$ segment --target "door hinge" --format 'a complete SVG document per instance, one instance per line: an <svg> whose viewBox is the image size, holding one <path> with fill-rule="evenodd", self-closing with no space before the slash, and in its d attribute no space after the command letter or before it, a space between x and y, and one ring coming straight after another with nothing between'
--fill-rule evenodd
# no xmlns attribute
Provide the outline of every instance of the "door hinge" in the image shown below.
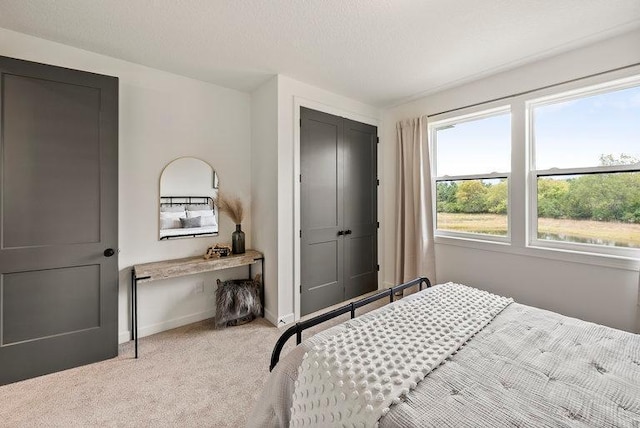
<svg viewBox="0 0 640 428"><path fill-rule="evenodd" d="M302 285L300 285L299 287L300 295L302 292Z"/></svg>
<svg viewBox="0 0 640 428"><path fill-rule="evenodd" d="M376 183L378 187L380 184L380 180L378 179L376 179Z"/></svg>
<svg viewBox="0 0 640 428"><path fill-rule="evenodd" d="M379 144L380 140L379 137L376 137L377 142L375 143Z"/></svg>
<svg viewBox="0 0 640 428"><path fill-rule="evenodd" d="M301 184L302 180L302 174L300 174L299 177L299 181Z"/></svg>
<svg viewBox="0 0 640 428"><path fill-rule="evenodd" d="M380 271L380 266L381 265L377 264L376 269L378 271Z"/></svg>
<svg viewBox="0 0 640 428"><path fill-rule="evenodd" d="M302 235L302 230L300 230L299 232L299 236L301 239Z"/></svg>
<svg viewBox="0 0 640 428"><path fill-rule="evenodd" d="M376 225L379 230L380 227L380 222L377 222Z"/></svg>

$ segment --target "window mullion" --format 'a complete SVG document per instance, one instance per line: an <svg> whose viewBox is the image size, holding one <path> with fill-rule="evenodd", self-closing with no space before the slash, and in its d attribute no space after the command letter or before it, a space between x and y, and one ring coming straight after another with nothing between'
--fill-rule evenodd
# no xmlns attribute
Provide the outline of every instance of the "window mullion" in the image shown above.
<svg viewBox="0 0 640 428"><path fill-rule="evenodd" d="M511 241L512 245L522 248L526 246L526 230L527 226L526 203L527 194L524 190L526 186L526 177L527 167L525 106L523 100L514 100L511 106L511 168L512 172L509 182L509 195L508 218Z"/></svg>
<svg viewBox="0 0 640 428"><path fill-rule="evenodd" d="M509 173L495 172L491 172L493 173L481 174L462 175L450 176L443 176L434 178L436 182L449 181L479 180L492 179L508 179L510 175Z"/></svg>
<svg viewBox="0 0 640 428"><path fill-rule="evenodd" d="M547 177L565 175L574 175L597 174L623 172L636 172L640 171L640 165L636 164L632 165L623 165L601 166L592 167L572 168L555 168L544 170L536 170L535 172L538 177Z"/></svg>

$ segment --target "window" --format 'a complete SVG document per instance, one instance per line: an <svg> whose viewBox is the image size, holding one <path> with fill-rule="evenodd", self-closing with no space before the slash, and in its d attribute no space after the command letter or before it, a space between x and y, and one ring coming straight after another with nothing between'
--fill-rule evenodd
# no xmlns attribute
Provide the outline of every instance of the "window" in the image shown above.
<svg viewBox="0 0 640 428"><path fill-rule="evenodd" d="M597 252L610 252L606 248L640 248L640 81L635 80L580 90L569 94L556 95L528 102L531 181L530 192L531 242L536 245L580 249L601 247Z"/></svg>
<svg viewBox="0 0 640 428"><path fill-rule="evenodd" d="M432 188L436 242L482 248L493 242L492 250L584 261L615 265L620 261L592 256L601 255L639 258L640 252L640 66L629 70L619 70L516 95L508 99L441 114L431 118L428 130L432 156Z"/></svg>
<svg viewBox="0 0 640 428"><path fill-rule="evenodd" d="M471 115L436 121L430 124L430 133L434 151L434 185L436 217L436 232L441 235L457 236L483 235L482 239L505 240L509 237L508 218L508 188L511 159L511 115L508 106L497 109L489 110Z"/></svg>

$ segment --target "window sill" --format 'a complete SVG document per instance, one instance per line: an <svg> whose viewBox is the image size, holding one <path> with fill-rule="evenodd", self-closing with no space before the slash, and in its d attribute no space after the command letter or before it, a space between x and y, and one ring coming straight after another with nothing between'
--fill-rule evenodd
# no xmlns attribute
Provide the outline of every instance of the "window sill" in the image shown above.
<svg viewBox="0 0 640 428"><path fill-rule="evenodd" d="M532 246L523 247L514 245L510 243L490 241L472 238L436 235L434 241L436 245L448 245L478 250L495 252L528 257L533 257L566 262L600 266L618 269L636 271L640 270L640 259L638 258L592 253L572 250Z"/></svg>

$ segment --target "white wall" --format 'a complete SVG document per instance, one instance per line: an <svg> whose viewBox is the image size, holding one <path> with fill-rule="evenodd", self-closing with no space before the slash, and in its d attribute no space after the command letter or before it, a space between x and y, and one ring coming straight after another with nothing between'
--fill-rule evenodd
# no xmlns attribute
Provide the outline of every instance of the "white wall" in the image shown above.
<svg viewBox="0 0 640 428"><path fill-rule="evenodd" d="M446 242L441 240L436 245L436 270L437 282L454 281L466 283L514 297L519 302L552 310L569 315L630 331L640 328L640 308L638 304L638 262L608 261L597 257L583 258L559 257L553 254L522 248L503 249L496 246ZM395 177L395 123L402 119L436 113L530 90L640 62L640 29L632 32L470 83L421 98L384 111L380 132L383 152L385 176ZM385 205L385 217L395 224L394 200L396 190L391 179L384 183ZM390 285L393 280L393 257L385 257L385 281ZM385 239L391 246L395 240L394 227L386 228Z"/></svg>
<svg viewBox="0 0 640 428"><path fill-rule="evenodd" d="M277 199L278 171L277 167L278 139L278 111L277 104L278 78L275 76L251 94L251 168L252 190L251 196L252 204L251 216L255 221L252 239L256 248L260 249L265 256L265 276L264 280L265 292L265 316L272 324L277 324L278 314L278 280L277 269L278 265L277 254L278 245L277 238L277 224L278 208L276 204Z"/></svg>
<svg viewBox="0 0 640 428"><path fill-rule="evenodd" d="M158 242L158 213L159 181L162 168L174 159L184 156L198 157L212 165L219 175L221 190L241 196L250 212L249 199L251 191L250 114L250 96L244 93L89 52L0 28L0 55L115 76L120 78L119 123L119 244L120 292L119 307L120 341L128 341L128 296L130 268L133 264L202 254L214 242L229 242L234 225L224 217L220 220L220 237L173 240L168 242ZM141 336L213 316L213 294L215 279L246 276L246 268L223 271L219 276L196 275L174 280L157 281L139 286L139 331ZM251 217L242 222L251 248ZM204 281L204 293L194 293L194 286Z"/></svg>

